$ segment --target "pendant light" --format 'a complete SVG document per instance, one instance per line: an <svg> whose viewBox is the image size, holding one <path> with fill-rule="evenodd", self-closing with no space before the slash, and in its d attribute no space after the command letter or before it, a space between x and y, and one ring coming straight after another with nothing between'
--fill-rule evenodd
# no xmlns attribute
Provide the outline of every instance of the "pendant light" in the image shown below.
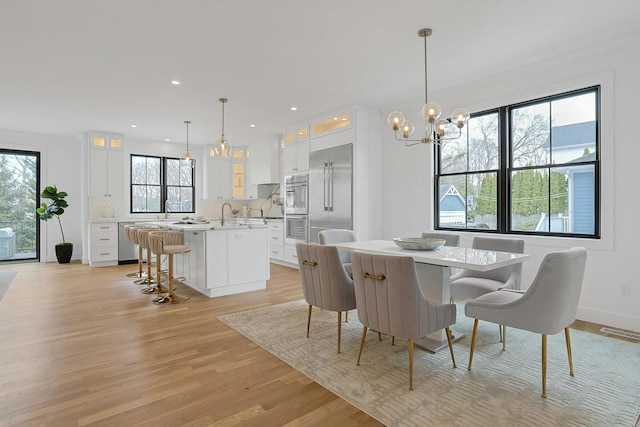
<svg viewBox="0 0 640 427"><path fill-rule="evenodd" d="M187 146L184 159L183 160L191 162L192 161L192 157L190 153L189 146L189 125L192 123L188 120L183 122L186 124L186 146Z"/></svg>
<svg viewBox="0 0 640 427"><path fill-rule="evenodd" d="M231 153L231 147L229 143L225 138L224 129L224 106L227 101L227 98L220 98L219 100L222 104L222 130L221 137L211 149L209 153L211 157L230 157Z"/></svg>
<svg viewBox="0 0 640 427"><path fill-rule="evenodd" d="M396 111L390 113L387 119L388 124L394 131L396 140L404 141L406 146L415 145L421 143L430 143L439 144L443 141L460 138L462 129L467 122L470 116L469 112L463 108L458 108L453 111L450 117L440 119L441 109L437 103L428 101L427 78L427 39L432 33L432 29L428 28L424 28L418 31L419 36L424 39L425 99L425 104L422 109L422 116L427 123L424 136L420 139L409 139L415 130L415 125L411 122L407 120L402 112ZM453 135L446 132L449 128L456 127L457 131Z"/></svg>

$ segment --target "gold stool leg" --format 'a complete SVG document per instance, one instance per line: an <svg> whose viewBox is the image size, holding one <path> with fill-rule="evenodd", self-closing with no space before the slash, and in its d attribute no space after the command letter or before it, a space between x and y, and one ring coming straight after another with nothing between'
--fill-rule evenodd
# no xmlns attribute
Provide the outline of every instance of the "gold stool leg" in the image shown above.
<svg viewBox="0 0 640 427"><path fill-rule="evenodd" d="M451 331L449 327L445 328L445 329L447 336L448 344L450 351L451 356L453 364L453 368L457 368L455 360L454 353L452 345L452 336Z"/></svg>
<svg viewBox="0 0 640 427"><path fill-rule="evenodd" d="M134 284L138 285L145 284L146 274L143 270L143 250L142 246L138 245L139 249L138 260L138 276L136 276L141 278L139 279L134 281Z"/></svg>
<svg viewBox="0 0 640 427"><path fill-rule="evenodd" d="M163 296L156 298L152 301L155 304L173 304L185 302L191 298L188 296L180 296L175 294L173 284L174 280L173 271L173 255L171 252L168 256L168 282L169 286L167 294Z"/></svg>
<svg viewBox="0 0 640 427"><path fill-rule="evenodd" d="M161 273L161 255L156 253L156 278L154 282L145 288L141 289L141 293L148 294L160 294L168 292L168 288L162 284Z"/></svg>

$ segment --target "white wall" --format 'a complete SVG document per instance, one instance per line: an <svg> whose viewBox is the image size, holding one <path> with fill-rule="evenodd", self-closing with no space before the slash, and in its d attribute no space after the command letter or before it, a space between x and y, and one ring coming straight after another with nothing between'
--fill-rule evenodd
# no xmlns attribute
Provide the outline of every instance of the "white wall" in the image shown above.
<svg viewBox="0 0 640 427"><path fill-rule="evenodd" d="M574 246L585 246L588 250L587 270L578 311L579 319L636 331L640 330L640 284L635 273L634 263L638 261L638 223L633 207L637 191L636 187L640 146L638 142L636 122L640 92L640 34L619 40L522 68L430 95L430 100L438 101L446 112L457 106L465 106L473 112L596 84L602 84L602 118L601 141L602 177L602 240L525 237L525 251L533 256L523 267L523 287L527 287L533 278L544 255L548 252ZM428 146L405 147L394 139L392 131L387 127L383 148L383 196L382 221L383 237L414 236L433 227L432 204L433 195L432 148ZM405 112L414 123L423 123L419 113L424 99L417 98L398 105L391 106L384 111L385 115L396 109ZM462 245L471 245L472 233L462 233ZM621 285L630 286L630 296L619 295Z"/></svg>
<svg viewBox="0 0 640 427"><path fill-rule="evenodd" d="M79 226L84 215L83 194L85 183L81 178L85 165L82 156L82 140L80 134L68 137L26 133L0 130L0 147L27 151L40 152L41 172L41 189L48 185L55 185L59 191L66 191L69 195L66 199L70 206L60 218L66 241L74 244L73 260L81 259L82 253L82 230ZM63 241L57 219L41 222L41 261L56 261L55 250L55 244Z"/></svg>

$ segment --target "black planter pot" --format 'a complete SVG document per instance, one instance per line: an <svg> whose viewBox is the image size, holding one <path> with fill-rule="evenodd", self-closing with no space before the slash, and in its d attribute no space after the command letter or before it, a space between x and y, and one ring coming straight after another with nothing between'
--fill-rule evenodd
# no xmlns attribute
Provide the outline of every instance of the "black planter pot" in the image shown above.
<svg viewBox="0 0 640 427"><path fill-rule="evenodd" d="M64 244L57 244L55 247L56 257L59 263L63 264L64 263L69 263L71 259L73 250L73 244L69 243Z"/></svg>

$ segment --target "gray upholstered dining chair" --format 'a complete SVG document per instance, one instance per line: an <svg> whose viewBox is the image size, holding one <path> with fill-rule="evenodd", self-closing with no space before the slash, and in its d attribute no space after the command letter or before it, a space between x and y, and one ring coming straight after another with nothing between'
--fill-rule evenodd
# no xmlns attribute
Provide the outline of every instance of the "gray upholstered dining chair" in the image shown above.
<svg viewBox="0 0 640 427"><path fill-rule="evenodd" d="M325 310L337 312L338 328L337 352L340 353L341 326L342 318L341 313L356 308L355 296L353 282L343 267L337 248L333 246L327 246L299 243L296 246L297 256L304 298L308 305L307 339L309 336L312 308L314 306Z"/></svg>
<svg viewBox="0 0 640 427"><path fill-rule="evenodd" d="M409 379L409 389L413 391L413 349L414 339L418 339L445 328L454 369L456 365L449 326L456 323L456 304L437 305L428 301L421 290L417 276L413 257L381 255L352 252L352 258L357 311L360 321L364 326L356 365L359 365L368 328L396 337L408 339Z"/></svg>
<svg viewBox="0 0 640 427"><path fill-rule="evenodd" d="M441 239L445 240L445 246L459 247L460 243L460 235L458 234L445 233L431 232L423 232L421 238L428 238Z"/></svg>
<svg viewBox="0 0 640 427"><path fill-rule="evenodd" d="M456 274L452 275L450 281L450 293L453 300L463 300L474 299L486 293L506 288L513 289L520 289L520 280L522 268L522 263L517 263L512 265L484 272L462 269ZM524 240L520 239L504 238L474 237L472 245L472 249L478 249L518 253L522 254L524 251Z"/></svg>
<svg viewBox="0 0 640 427"><path fill-rule="evenodd" d="M319 241L320 245L328 245L347 242L355 242L355 234L352 230L340 229L329 229L327 230L323 230L318 233ZM352 278L350 252L346 251L339 251L339 256L348 275Z"/></svg>
<svg viewBox="0 0 640 427"><path fill-rule="evenodd" d="M471 370L478 326L478 321L482 320L542 334L542 398L546 397L547 343L547 335L555 335L564 329L568 358L570 375L574 376L570 339L569 327L575 320L584 274L587 255L586 250L580 246L563 251L549 253L545 256L531 285L524 293L510 290L502 290L488 293L466 303L465 308L465 316L475 318L470 352L468 370Z"/></svg>

